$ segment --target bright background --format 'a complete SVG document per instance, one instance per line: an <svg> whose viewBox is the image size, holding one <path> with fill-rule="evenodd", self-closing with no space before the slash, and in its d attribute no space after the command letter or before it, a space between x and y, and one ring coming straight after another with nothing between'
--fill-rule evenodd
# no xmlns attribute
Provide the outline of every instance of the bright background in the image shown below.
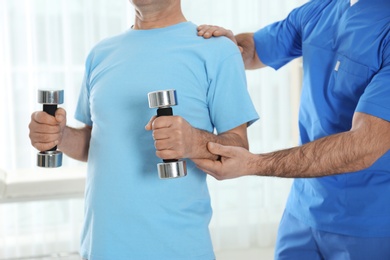
<svg viewBox="0 0 390 260"><path fill-rule="evenodd" d="M41 105L37 104L37 88L56 88L65 90L65 102L62 106L68 111L68 125L81 126L73 117L83 73L84 61L90 48L100 40L128 29L134 20L133 7L125 0L0 0L0 167L8 176L18 178L20 170L34 176L42 176L42 170L36 167L36 151L31 145L28 136L28 126L32 111L41 110ZM292 180L248 177L234 180L218 182L212 178L208 179L214 212L210 227L215 251L273 248L277 228ZM34 197L18 201L0 201L0 259L30 259L34 256L52 255L50 259L77 252L79 244L79 235L83 217L83 196L69 196L59 199L42 200ZM297 115L300 87L300 61L295 61L276 72L269 68L247 72L249 90L262 119L249 128L250 150L256 153L267 152L297 145ZM254 31L274 21L282 19L294 8L307 1L301 0L212 0L182 0L183 12L187 19L197 24L216 24L230 29L235 33ZM83 164L64 157L64 169L79 169Z"/></svg>

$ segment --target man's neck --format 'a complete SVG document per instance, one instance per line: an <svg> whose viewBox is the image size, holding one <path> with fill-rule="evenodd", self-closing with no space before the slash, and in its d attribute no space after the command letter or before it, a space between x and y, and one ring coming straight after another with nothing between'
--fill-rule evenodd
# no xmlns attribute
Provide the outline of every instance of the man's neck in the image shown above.
<svg viewBox="0 0 390 260"><path fill-rule="evenodd" d="M145 19L136 17L135 23L133 27L133 29L139 30L143 30L159 28L167 27L173 25L183 22L187 20L183 17L178 17L174 19L161 18Z"/></svg>
<svg viewBox="0 0 390 260"><path fill-rule="evenodd" d="M136 8L136 14L135 23L133 29L140 29L144 30L148 29L161 28L187 21L182 13L180 5L175 5L173 6L164 7L158 8L144 7Z"/></svg>

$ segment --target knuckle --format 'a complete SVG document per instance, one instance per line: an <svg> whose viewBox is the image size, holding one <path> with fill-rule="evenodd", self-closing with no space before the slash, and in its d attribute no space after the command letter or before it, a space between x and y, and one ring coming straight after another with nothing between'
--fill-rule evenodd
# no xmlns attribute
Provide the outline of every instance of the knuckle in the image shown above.
<svg viewBox="0 0 390 260"><path fill-rule="evenodd" d="M162 127L164 119L164 116L160 117L159 117L154 120L153 123L154 128L158 128Z"/></svg>
<svg viewBox="0 0 390 260"><path fill-rule="evenodd" d="M44 144L39 143L35 143L33 146L38 150L40 151L44 151L49 149L51 148L47 148Z"/></svg>
<svg viewBox="0 0 390 260"><path fill-rule="evenodd" d="M154 144L156 149L157 150L159 151L163 149L163 144L162 146L161 142L157 141L156 140Z"/></svg>
<svg viewBox="0 0 390 260"><path fill-rule="evenodd" d="M183 151L183 148L185 144L183 140L182 139L178 139L176 145L177 146L179 151Z"/></svg>
<svg viewBox="0 0 390 260"><path fill-rule="evenodd" d="M30 133L33 128L33 121L31 121L28 126L28 127L30 131Z"/></svg>
<svg viewBox="0 0 390 260"><path fill-rule="evenodd" d="M46 113L42 111L37 111L39 112L35 112L34 121L38 123L42 123L46 122L45 117L46 119Z"/></svg>
<svg viewBox="0 0 390 260"><path fill-rule="evenodd" d="M164 157L164 153L163 153L160 151L156 151L156 153L155 153L157 157L158 157L162 159L167 159Z"/></svg>

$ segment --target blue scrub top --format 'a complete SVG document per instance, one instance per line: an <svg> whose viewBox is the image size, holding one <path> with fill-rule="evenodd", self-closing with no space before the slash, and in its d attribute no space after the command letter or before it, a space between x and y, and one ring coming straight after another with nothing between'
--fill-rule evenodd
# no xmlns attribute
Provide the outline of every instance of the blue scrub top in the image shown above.
<svg viewBox="0 0 390 260"><path fill-rule="evenodd" d="M292 11L285 20L275 23L256 32L254 36L257 53L263 63L277 69L297 57L303 56L303 81L299 119L300 139L303 144L326 136L350 130L354 112L366 113L390 121L390 10L390 2L385 0L361 0L351 7L349 0L313 0ZM325 177L295 180L285 209L307 224L320 230L348 235L366 237L390 237L390 152L387 152L370 167L362 171Z"/></svg>

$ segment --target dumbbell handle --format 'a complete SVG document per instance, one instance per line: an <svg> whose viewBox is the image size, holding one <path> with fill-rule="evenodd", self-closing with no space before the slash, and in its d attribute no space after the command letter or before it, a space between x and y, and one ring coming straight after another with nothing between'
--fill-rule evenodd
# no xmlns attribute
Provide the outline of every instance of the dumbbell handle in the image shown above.
<svg viewBox="0 0 390 260"><path fill-rule="evenodd" d="M158 108L157 111L157 117L164 116L172 116L173 114L173 109L170 107L166 107L164 108Z"/></svg>
<svg viewBox="0 0 390 260"><path fill-rule="evenodd" d="M158 108L157 111L157 117L164 116L172 116L173 114L173 109L170 107L166 107L164 108ZM179 160L175 159L163 159L163 162L168 163L172 162L176 162Z"/></svg>
<svg viewBox="0 0 390 260"><path fill-rule="evenodd" d="M58 106L55 104L43 104L43 111L47 113L52 116L55 116L55 112L56 112ZM54 146L54 147L48 150L45 151L55 151L57 150L57 146Z"/></svg>

